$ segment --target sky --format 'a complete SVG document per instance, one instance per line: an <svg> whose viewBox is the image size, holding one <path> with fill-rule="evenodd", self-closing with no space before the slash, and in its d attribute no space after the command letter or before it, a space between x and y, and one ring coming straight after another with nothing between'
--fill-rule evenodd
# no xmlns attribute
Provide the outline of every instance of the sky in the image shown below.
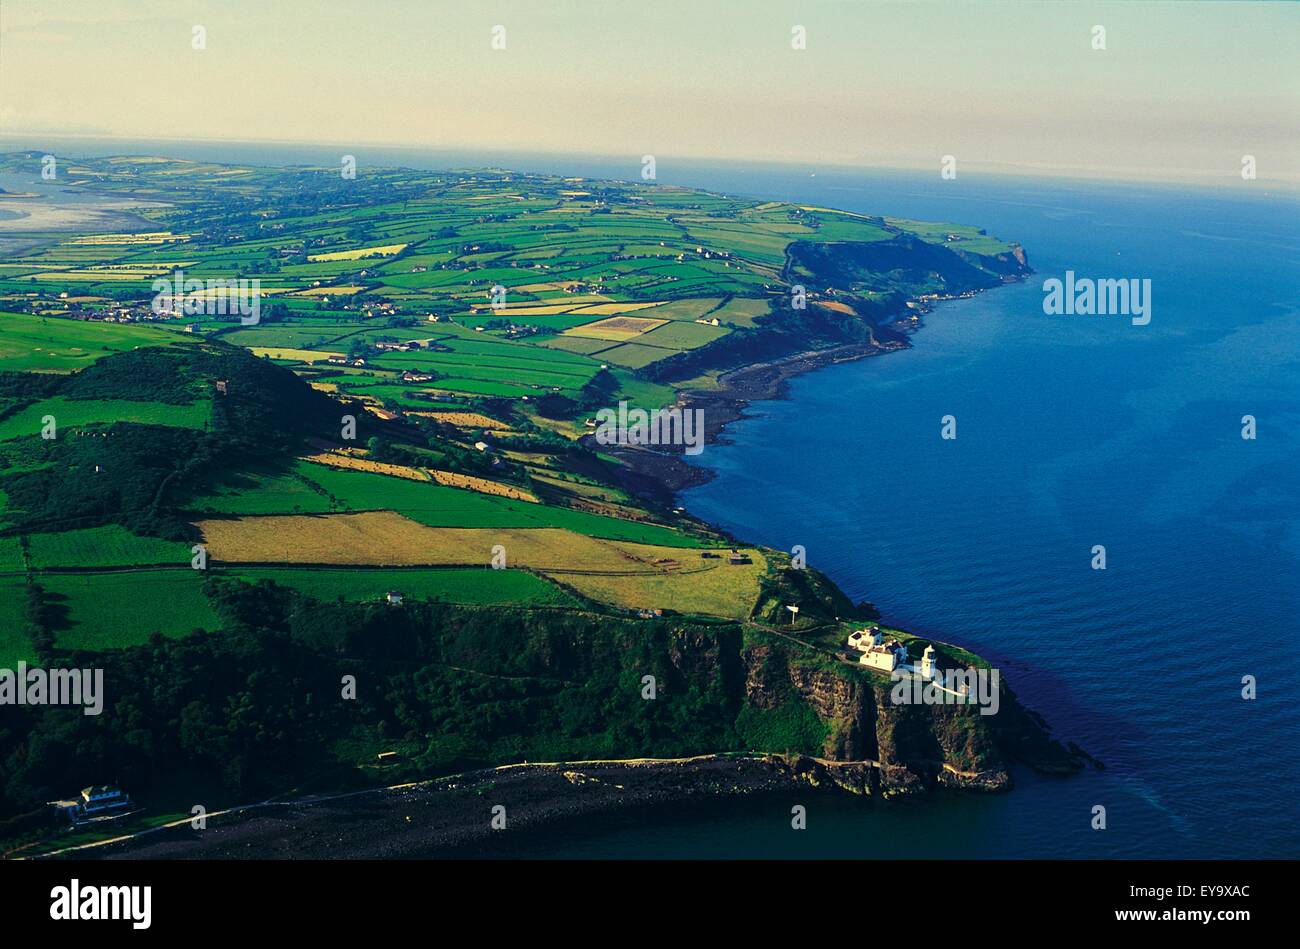
<svg viewBox="0 0 1300 949"><path fill-rule="evenodd" d="M543 152L743 160L936 170L948 154L960 170L1166 180L1240 180L1243 156L1254 155L1258 179L1300 184L1300 3L1164 3L876 2L869 0L527 0L57 0L0 0L0 133L178 140L217 139ZM806 48L793 49L795 26L805 29ZM205 30L206 49L194 49L194 27ZM1094 49L1094 27L1105 29L1105 49ZM504 27L504 50L491 45L497 26Z"/></svg>

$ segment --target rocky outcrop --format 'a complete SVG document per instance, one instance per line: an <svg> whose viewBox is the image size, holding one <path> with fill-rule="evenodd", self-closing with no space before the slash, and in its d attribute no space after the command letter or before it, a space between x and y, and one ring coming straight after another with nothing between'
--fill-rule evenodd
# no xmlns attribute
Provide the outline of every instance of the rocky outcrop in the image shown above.
<svg viewBox="0 0 1300 949"><path fill-rule="evenodd" d="M792 768L795 776L812 784L836 785L857 793L879 793L885 796L923 792L938 787L998 792L1012 787L1008 762L1016 759L1044 771L1072 771L1081 766L1077 757L1050 739L1040 721L1020 707L1011 693L1004 688L998 714L983 716L972 706L895 704L890 697L890 682L875 673L843 663L802 660L780 645L753 645L743 651L744 701L759 710L774 710L793 700L805 704L827 728L821 756L804 755Z"/></svg>

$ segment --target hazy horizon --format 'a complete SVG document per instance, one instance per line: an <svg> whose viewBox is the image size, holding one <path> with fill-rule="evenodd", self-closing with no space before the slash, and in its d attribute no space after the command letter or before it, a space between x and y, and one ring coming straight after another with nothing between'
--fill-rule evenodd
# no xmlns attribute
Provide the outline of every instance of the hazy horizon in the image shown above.
<svg viewBox="0 0 1300 949"><path fill-rule="evenodd" d="M1283 4L1038 4L771 2L697 9L679 1L640 7L574 1L536 6L505 0L478 9L398 0L371 9L325 0L305 10L241 0L176 4L152 0L69 0L54 10L35 0L6 0L0 10L0 136L100 138L591 155L738 161L932 171L950 154L961 172L1240 184L1243 156L1254 155L1260 184L1300 184L1300 68L1292 50L1300 25L1300 6ZM1106 49L1094 49L1094 27L1104 26ZM805 30L806 48L792 49L796 26ZM497 26L504 27L504 49L492 48ZM203 49L194 49L195 27L203 27Z"/></svg>

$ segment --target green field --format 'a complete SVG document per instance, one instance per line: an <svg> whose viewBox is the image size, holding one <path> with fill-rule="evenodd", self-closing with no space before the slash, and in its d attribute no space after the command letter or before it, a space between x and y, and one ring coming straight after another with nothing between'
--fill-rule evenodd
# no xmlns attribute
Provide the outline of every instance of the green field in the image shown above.
<svg viewBox="0 0 1300 949"><path fill-rule="evenodd" d="M155 402L118 400L75 400L62 397L56 397L29 406L0 422L0 441L42 433L45 417L53 417L58 437L67 437L66 431L92 425L105 425L120 422L174 426L202 430L208 423L211 410L210 403L202 401L178 405Z"/></svg>
<svg viewBox="0 0 1300 949"><path fill-rule="evenodd" d="M220 622L201 589L202 576L188 568L171 570L143 570L90 574L44 574L40 581L56 614L55 626L58 646L70 649L112 649L144 643L155 630L166 636L182 636L197 628L217 630Z"/></svg>
<svg viewBox="0 0 1300 949"><path fill-rule="evenodd" d="M90 364L107 354L147 346L167 345L176 340L175 336L157 328L55 319L0 311L0 367L10 371L39 371L70 372Z"/></svg>
<svg viewBox="0 0 1300 949"><path fill-rule="evenodd" d="M408 601L429 598L464 604L489 605L577 606L579 601L548 581L521 570L463 569L309 569L275 568L238 570L234 575L243 581L269 580L323 601L332 601L339 598L349 601L380 600L390 591L400 592Z"/></svg>
<svg viewBox="0 0 1300 949"><path fill-rule="evenodd" d="M299 465L296 469L283 473L252 471L227 473L214 477L206 492L186 503L187 508L199 513L238 514L268 514L323 513L331 510L331 501L323 488L308 475L318 466Z"/></svg>
<svg viewBox="0 0 1300 949"><path fill-rule="evenodd" d="M0 573L10 573L24 571L24 566L20 541L17 537L7 536L0 538Z"/></svg>
<svg viewBox="0 0 1300 949"><path fill-rule="evenodd" d="M34 651L32 642L26 631L25 609L26 601L26 582L23 578L0 577L0 668L12 669L19 660L32 660Z"/></svg>
<svg viewBox="0 0 1300 949"><path fill-rule="evenodd" d="M188 565L192 557L190 544L135 535L116 524L101 527L53 533L39 533L28 536L29 557L32 569L153 565Z"/></svg>
<svg viewBox="0 0 1300 949"><path fill-rule="evenodd" d="M393 510L422 524L436 527L563 528L594 537L678 547L696 547L702 542L697 538L663 526L613 518L565 508L539 505L435 484L411 481L367 472L342 470L306 463L296 469L340 501L339 511Z"/></svg>

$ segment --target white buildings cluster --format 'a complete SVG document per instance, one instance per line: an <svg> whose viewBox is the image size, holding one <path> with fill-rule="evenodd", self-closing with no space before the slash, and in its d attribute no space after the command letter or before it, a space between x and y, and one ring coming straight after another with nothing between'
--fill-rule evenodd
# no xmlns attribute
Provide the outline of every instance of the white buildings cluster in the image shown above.
<svg viewBox="0 0 1300 949"><path fill-rule="evenodd" d="M896 638L885 641L880 626L873 625L865 629L857 630L849 635L846 645L859 653L858 663L886 673L909 672L925 679L934 678L938 673L934 647L928 644L919 663L907 663L907 649Z"/></svg>

